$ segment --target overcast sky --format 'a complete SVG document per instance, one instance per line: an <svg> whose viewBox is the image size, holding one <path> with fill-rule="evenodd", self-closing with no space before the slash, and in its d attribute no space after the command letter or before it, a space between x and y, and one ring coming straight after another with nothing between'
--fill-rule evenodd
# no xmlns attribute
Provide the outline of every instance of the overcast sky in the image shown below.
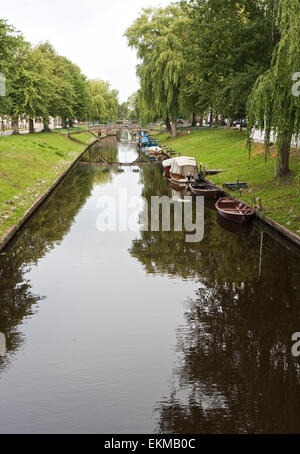
<svg viewBox="0 0 300 454"><path fill-rule="evenodd" d="M1 0L1 7L0 16L21 31L27 40L34 44L47 40L51 42L59 53L67 57L80 66L84 74L90 78L99 78L109 81L112 87L119 90L121 101L127 100L128 96L139 88L135 73L137 60L135 52L127 47L127 42L123 35L125 31L132 23L142 8L150 6L166 6L171 0L15 0L11 1Z"/></svg>

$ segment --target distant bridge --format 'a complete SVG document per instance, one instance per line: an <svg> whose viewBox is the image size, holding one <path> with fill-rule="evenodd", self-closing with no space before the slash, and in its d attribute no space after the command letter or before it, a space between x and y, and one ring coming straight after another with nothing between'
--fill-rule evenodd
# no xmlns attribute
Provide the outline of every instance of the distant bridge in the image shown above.
<svg viewBox="0 0 300 454"><path fill-rule="evenodd" d="M127 131L131 133L134 137L141 129L144 131L149 131L150 133L150 130L142 128L137 124L126 124L108 123L110 124L97 125L89 126L89 130L92 131L97 131L108 136L117 136L118 132L123 131Z"/></svg>
<svg viewBox="0 0 300 454"><path fill-rule="evenodd" d="M136 160L132 162L124 162L126 163L118 162L110 162L103 157L102 149L100 146L99 151L99 161L94 163L81 161L81 164L85 164L89 165L105 167L124 167L145 166L150 165L154 163L158 163L163 161L165 159L169 159L170 155L164 151L162 154L161 159L157 161L148 161L144 153L140 150L138 156Z"/></svg>

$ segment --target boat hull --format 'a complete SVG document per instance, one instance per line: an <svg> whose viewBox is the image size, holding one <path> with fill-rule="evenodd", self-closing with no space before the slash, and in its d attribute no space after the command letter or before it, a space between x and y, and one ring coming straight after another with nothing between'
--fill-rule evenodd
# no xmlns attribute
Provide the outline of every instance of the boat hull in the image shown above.
<svg viewBox="0 0 300 454"><path fill-rule="evenodd" d="M187 176L183 175L173 174L175 173L170 173L171 181L177 184L186 185L188 181L187 180ZM193 182L194 180L194 179L192 176L190 182Z"/></svg>
<svg viewBox="0 0 300 454"><path fill-rule="evenodd" d="M191 191L194 196L199 196L204 197L208 199L217 199L220 195L220 193L218 189L213 187L211 187L208 185L190 185L190 187Z"/></svg>
<svg viewBox="0 0 300 454"><path fill-rule="evenodd" d="M223 183L223 188L229 190L233 190L244 189L248 187L248 184L246 183L225 183L224 185Z"/></svg>
<svg viewBox="0 0 300 454"><path fill-rule="evenodd" d="M234 199L224 198L219 200L216 204L216 208L220 216L228 221L238 224L242 225L247 223L251 221L255 216L255 210L251 207L245 204Z"/></svg>
<svg viewBox="0 0 300 454"><path fill-rule="evenodd" d="M171 173L170 175L171 167L166 167L164 170L164 178L169 179L171 178Z"/></svg>
<svg viewBox="0 0 300 454"><path fill-rule="evenodd" d="M220 210L218 210L220 216L228 221L241 225L243 225L249 222L254 218L254 214L250 215L248 215L238 216L227 213Z"/></svg>

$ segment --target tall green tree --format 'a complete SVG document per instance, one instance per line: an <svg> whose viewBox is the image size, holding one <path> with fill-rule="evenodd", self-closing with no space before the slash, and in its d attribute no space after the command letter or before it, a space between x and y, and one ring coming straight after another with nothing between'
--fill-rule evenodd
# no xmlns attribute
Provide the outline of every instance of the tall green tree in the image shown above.
<svg viewBox="0 0 300 454"><path fill-rule="evenodd" d="M271 131L276 135L276 141L278 146L277 161L275 177L280 177L289 174L289 160L292 135L300 135L300 99L297 85L300 69L300 0L278 0L278 5L275 10L276 16L275 26L278 30L278 43L275 49L270 69L258 79L251 96L248 107L249 125L249 144L251 144L251 130L257 120L260 127L265 130L265 148L267 153L270 146Z"/></svg>
<svg viewBox="0 0 300 454"><path fill-rule="evenodd" d="M129 105L128 101L119 104L118 109L118 118L121 119L126 120L128 118L129 112Z"/></svg>
<svg viewBox="0 0 300 454"><path fill-rule="evenodd" d="M269 9L269 1L261 0L193 0L185 2L185 7L190 19L190 42L185 47L185 55L189 68L189 83L185 89L190 92L200 111L211 108L226 118L237 119L245 118L247 101L250 93L258 76L266 71L270 64L273 47L273 41L271 25L272 23L268 13Z"/></svg>
<svg viewBox="0 0 300 454"><path fill-rule="evenodd" d="M40 55L41 60L44 61L48 79L48 92L44 91L44 102L47 108L45 112L42 116L45 131L49 130L48 124L50 116L54 117L59 116L62 120L63 126L66 126L68 121L72 126L74 119L85 120L87 117L89 106L91 101L89 89L86 78L82 73L79 67L65 57L58 55L50 43L46 42L39 45L36 50Z"/></svg>
<svg viewBox="0 0 300 454"><path fill-rule="evenodd" d="M24 115L30 119L30 132L33 132L33 119L37 117L42 119L46 119L50 116L49 107L51 100L54 96L55 90L52 79L52 68L48 61L39 47L31 49L29 45L25 45L22 52L19 52L16 58L14 70L10 77L10 90L8 94L12 101L12 107L11 114L16 123L18 116Z"/></svg>
<svg viewBox="0 0 300 454"><path fill-rule="evenodd" d="M22 35L12 26L7 23L8 22L0 18L0 71L4 76L6 80L6 93L9 91L10 79L9 75L13 73L15 67L14 62L14 58L19 48L23 46L24 40ZM0 116L8 114L11 108L11 99L7 96L0 96Z"/></svg>
<svg viewBox="0 0 300 454"><path fill-rule="evenodd" d="M132 120L139 120L140 116L139 101L139 94L138 92L134 92L133 94L129 96L128 100L129 112L129 118Z"/></svg>
<svg viewBox="0 0 300 454"><path fill-rule="evenodd" d="M172 121L172 134L174 138L177 134L176 126L177 120L183 108L182 89L185 83L185 78L187 71L187 65L184 56L184 36L186 35L188 18L180 5L173 4L165 8L154 9L150 8L142 10L142 13L126 32L129 46L135 48L140 62L137 71L141 86L140 95L140 106L144 119L151 120L161 118Z"/></svg>
<svg viewBox="0 0 300 454"><path fill-rule="evenodd" d="M89 120L96 121L101 121L103 122L112 120L116 120L118 115L118 91L110 88L109 83L99 79L95 80L89 80L88 83L91 101L89 108L88 115Z"/></svg>

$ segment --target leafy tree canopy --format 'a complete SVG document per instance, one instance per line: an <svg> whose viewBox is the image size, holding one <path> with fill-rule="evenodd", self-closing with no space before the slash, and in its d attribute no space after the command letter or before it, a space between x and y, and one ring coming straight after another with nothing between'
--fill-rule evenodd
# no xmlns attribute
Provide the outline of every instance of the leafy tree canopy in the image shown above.
<svg viewBox="0 0 300 454"><path fill-rule="evenodd" d="M275 19L275 26L278 30L278 43L274 51L271 66L262 76L258 78L250 98L248 107L249 123L249 143L251 144L250 136L253 125L258 121L259 126L266 130L265 141L266 152L268 152L271 139L271 130L275 134L279 150L277 154L277 165L275 175L276 177L286 175L289 171L289 158L291 139L293 134L299 135L300 131L300 98L297 94L296 85L296 79L299 78L300 46L300 5L299 0L278 0L278 7L274 10L276 14Z"/></svg>

